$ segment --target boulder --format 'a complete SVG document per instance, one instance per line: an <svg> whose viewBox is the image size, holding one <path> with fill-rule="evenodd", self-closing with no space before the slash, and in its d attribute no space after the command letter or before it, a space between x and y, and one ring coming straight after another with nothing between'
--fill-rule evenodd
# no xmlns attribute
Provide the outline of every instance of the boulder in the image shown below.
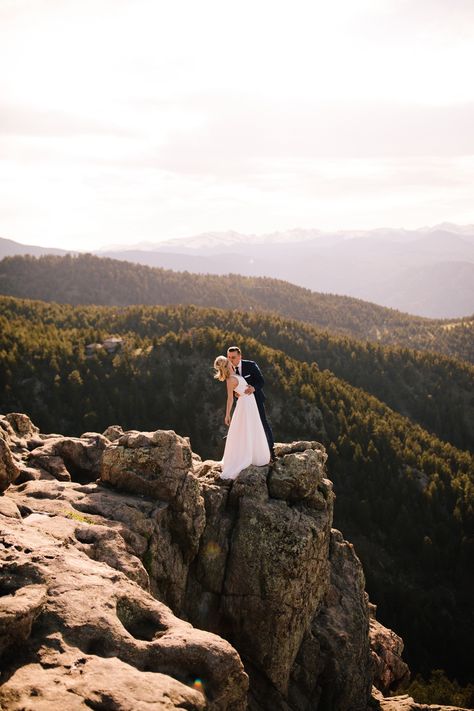
<svg viewBox="0 0 474 711"><path fill-rule="evenodd" d="M21 519L21 515L19 510L17 506L14 501L10 498L6 496L0 496L0 514L6 517L10 517L14 518Z"/></svg>
<svg viewBox="0 0 474 711"><path fill-rule="evenodd" d="M415 702L413 698L407 694L402 694L385 698L379 690L373 687L371 708L378 709L381 711L469 711L469 709L465 709L455 706L449 706L434 704L422 704Z"/></svg>
<svg viewBox="0 0 474 711"><path fill-rule="evenodd" d="M32 710L58 708L76 709L107 708L125 709L176 708L243 711L246 707L248 679L238 654L229 643L214 634L195 629L188 623L175 617L170 610L122 573L104 562L92 559L77 545L65 544L64 533L51 528L52 519L38 513L27 516L23 522L9 517L1 519L2 606L0 616L0 650L4 684L0 688L0 708ZM49 482L30 482L27 486L45 486ZM21 641L21 656L17 653Z"/></svg>
<svg viewBox="0 0 474 711"><path fill-rule="evenodd" d="M86 433L80 438L59 436L42 440L40 445L29 451L27 458L28 468L38 468L44 470L59 481L77 481L82 483L95 480L99 477L102 455L110 441L99 433Z"/></svg>
<svg viewBox="0 0 474 711"><path fill-rule="evenodd" d="M370 618L363 569L352 545L332 526L334 495L325 467L327 456L321 443L303 441L276 445L277 461L273 466L247 468L234 480L223 480L219 463L193 455L188 440L171 431L142 432L108 428L103 435L85 432L79 439L33 433L22 441L9 421L2 418L0 430L21 459L22 484L8 487L8 505L0 505L2 531L9 533L1 549L10 582L2 592L6 612L2 656L8 670L0 701L7 708L59 708L72 698L70 708L148 708L154 692L157 708L249 709L253 711L302 711L310 708L337 711L366 711L368 703L378 703L372 692L372 678L382 689L393 688L406 677L399 638ZM25 657L21 661L12 653L15 634L24 641ZM369 648L369 623L373 650Z"/></svg>
<svg viewBox="0 0 474 711"><path fill-rule="evenodd" d="M37 585L28 583L26 578L22 579L16 570L11 574L6 567L1 585L2 603L0 610L0 657L8 649L19 644L23 644L30 636L33 623L43 609L46 602L47 594L46 586L41 584Z"/></svg>
<svg viewBox="0 0 474 711"><path fill-rule="evenodd" d="M153 432L127 431L108 447L104 452L101 464L100 480L118 490L148 497L159 502L154 515L154 532L150 538L146 561L152 584L152 591L175 610L181 610L185 591L189 564L196 554L205 521L204 503L198 481L192 470L193 462L189 441L173 432L160 430Z"/></svg>
<svg viewBox="0 0 474 711"><path fill-rule="evenodd" d="M20 473L20 468L13 458L12 453L6 440L0 435L0 493L6 490L12 482L14 482Z"/></svg>
<svg viewBox="0 0 474 711"><path fill-rule="evenodd" d="M308 449L300 451L296 447L294 452L284 454L279 457L269 473L268 482L269 493L272 498L286 500L290 502L304 501L308 507L325 509L327 504L326 500L327 496L331 496L332 485L324 476L323 466L326 460L327 456L323 449ZM321 485L324 478L325 484Z"/></svg>
<svg viewBox="0 0 474 711"><path fill-rule="evenodd" d="M10 446L14 440L18 438L12 426L5 415L0 415L0 438Z"/></svg>
<svg viewBox="0 0 474 711"><path fill-rule="evenodd" d="M106 658L78 653L76 649L70 648L62 641L62 655L55 657L53 668L37 663L31 663L16 670L0 692L0 698L8 711L51 711L56 708L71 711L89 711L93 709L113 709L119 711L149 711L154 708L163 711L188 709L192 711L202 711L213 708L225 708L217 706L209 706L199 684L194 688L165 674L140 670L118 658Z"/></svg>
<svg viewBox="0 0 474 711"><path fill-rule="evenodd" d="M388 694L392 690L396 689L409 681L410 673L408 666L402 659L402 654L404 646L402 638L376 620L376 605L369 603L370 619L369 635L373 665L373 685L384 694Z"/></svg>
<svg viewBox="0 0 474 711"><path fill-rule="evenodd" d="M124 434L122 427L118 425L112 425L108 427L102 434L105 438L112 442L117 440L118 438Z"/></svg>
<svg viewBox="0 0 474 711"><path fill-rule="evenodd" d="M26 414L20 413L10 413L5 416L7 421L9 422L14 432L18 437L26 439L36 436L39 432L39 428L33 424L30 418Z"/></svg>
<svg viewBox="0 0 474 711"><path fill-rule="evenodd" d="M132 430L126 432L109 446L102 459L100 473L101 480L110 484L120 490L141 494L157 499L168 500L174 497L192 466L192 454L188 441L171 431L140 432Z"/></svg>

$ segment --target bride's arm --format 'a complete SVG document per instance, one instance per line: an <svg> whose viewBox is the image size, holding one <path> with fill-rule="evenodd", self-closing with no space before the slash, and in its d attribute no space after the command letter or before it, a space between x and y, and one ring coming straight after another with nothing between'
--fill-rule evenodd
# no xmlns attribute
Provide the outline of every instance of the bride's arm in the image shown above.
<svg viewBox="0 0 474 711"><path fill-rule="evenodd" d="M230 424L230 414L232 407L233 402L233 398L234 382L235 378L230 377L226 379L227 391L227 400L226 407L225 424L229 426Z"/></svg>

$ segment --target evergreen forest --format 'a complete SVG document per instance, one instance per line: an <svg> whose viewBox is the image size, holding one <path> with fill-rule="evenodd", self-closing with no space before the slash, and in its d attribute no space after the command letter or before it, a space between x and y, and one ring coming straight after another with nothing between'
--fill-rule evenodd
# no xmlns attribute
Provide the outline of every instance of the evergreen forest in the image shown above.
<svg viewBox="0 0 474 711"><path fill-rule="evenodd" d="M259 277L247 277L231 274L224 276L178 272L85 254L73 255L22 256L6 257L0 262L0 294L72 304L116 305L120 306L138 304L154 305L191 304L215 308L267 311L289 318L296 319L333 332L386 345L398 345L417 350L429 350L474 362L474 314L466 318L450 319L430 319L408 314L351 297L314 292L281 280Z"/></svg>
<svg viewBox="0 0 474 711"><path fill-rule="evenodd" d="M25 411L42 431L78 435L86 431L103 431L108 425L119 424L125 429L171 429L190 437L193 449L204 458L220 458L223 450L225 387L213 379L212 361L231 344L239 344L245 356L258 361L266 380L267 408L277 441L318 440L328 451L328 474L333 481L336 496L334 525L353 543L365 569L367 591L378 608L378 618L401 635L405 642L405 657L412 670L426 675L435 668L466 684L472 673L472 644L474 625L471 599L474 567L473 520L473 449L474 367L467 362L430 351L420 352L401 346L358 340L273 314L192 306L80 306L0 296L0 412ZM100 346L110 336L122 339L114 352Z"/></svg>

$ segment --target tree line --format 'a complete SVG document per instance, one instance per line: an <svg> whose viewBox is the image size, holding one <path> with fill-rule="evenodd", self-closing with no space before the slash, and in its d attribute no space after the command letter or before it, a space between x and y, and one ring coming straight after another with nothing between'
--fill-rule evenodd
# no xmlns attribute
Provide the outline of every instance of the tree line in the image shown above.
<svg viewBox="0 0 474 711"><path fill-rule="evenodd" d="M32 322L52 321L60 328L82 328L90 326L93 341L94 328L101 329L104 334L115 329L119 334L131 331L141 337L152 337L164 335L169 331L185 331L194 326L214 326L223 331L234 330L243 335L257 336L260 343L279 350L300 361L317 363L320 369L327 369L354 386L361 388L439 437L462 449L474 450L474 366L462 361L435 353L418 351L396 346L385 346L368 341L363 342L346 336L338 336L303 323L264 312L201 308L193 306L170 307L133 306L124 308L66 307L61 305L0 297L0 315L8 319L13 312Z"/></svg>
<svg viewBox="0 0 474 711"><path fill-rule="evenodd" d="M308 357L316 347L309 334L301 336L299 357L284 350L298 347L296 325L268 315L261 321L246 314L193 307L135 307L127 308L79 307L2 298L0 304L0 410L26 412L43 431L77 435L85 431L103 431L110 423L138 429L168 428L190 437L193 449L203 457L220 458L223 448L224 386L213 379L212 363L216 354L224 352L229 343L236 343L262 367L267 383L268 411L277 440L314 439L324 443L328 453L328 473L334 484L336 496L334 523L355 546L364 566L368 593L378 606L379 618L403 636L406 646L406 657L413 670L425 673L440 667L463 683L469 680L473 624L471 598L473 572L473 455L443 440L325 366L324 357L346 364L344 339L336 339L333 354L328 335L319 361ZM86 344L102 342L109 335L122 336L124 345L112 354L100 348L88 356ZM380 373L393 360L393 374L398 362L389 350L381 360ZM356 361L370 356L355 350L349 357ZM430 365L434 373L448 366L442 361Z"/></svg>
<svg viewBox="0 0 474 711"><path fill-rule="evenodd" d="M179 272L86 254L76 255L21 256L7 257L0 262L0 294L73 304L127 305L138 304L158 305L191 304L208 307L266 310L338 333L387 345L397 344L408 348L433 351L474 362L474 315L459 319L430 319L408 314L351 297L314 292L281 280L262 277L248 277L232 274L222 276Z"/></svg>

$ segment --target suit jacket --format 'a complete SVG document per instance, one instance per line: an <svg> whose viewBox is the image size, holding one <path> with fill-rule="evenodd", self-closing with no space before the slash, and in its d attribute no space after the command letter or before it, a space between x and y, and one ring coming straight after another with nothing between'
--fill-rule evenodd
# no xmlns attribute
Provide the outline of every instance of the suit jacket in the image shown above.
<svg viewBox="0 0 474 711"><path fill-rule="evenodd" d="M258 365L253 361L241 359L240 364L240 370L242 375L249 385L253 386L255 389L255 393L254 393L256 400L263 403L265 399L265 395L263 391L264 379Z"/></svg>

